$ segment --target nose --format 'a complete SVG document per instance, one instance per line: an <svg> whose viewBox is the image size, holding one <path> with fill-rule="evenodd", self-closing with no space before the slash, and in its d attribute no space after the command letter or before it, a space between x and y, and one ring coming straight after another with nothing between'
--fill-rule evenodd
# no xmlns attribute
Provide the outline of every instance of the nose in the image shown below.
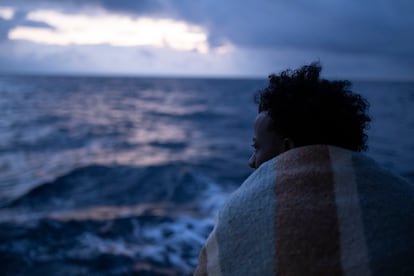
<svg viewBox="0 0 414 276"><path fill-rule="evenodd" d="M254 169L256 169L256 158L255 153L253 153L248 162L249 166Z"/></svg>

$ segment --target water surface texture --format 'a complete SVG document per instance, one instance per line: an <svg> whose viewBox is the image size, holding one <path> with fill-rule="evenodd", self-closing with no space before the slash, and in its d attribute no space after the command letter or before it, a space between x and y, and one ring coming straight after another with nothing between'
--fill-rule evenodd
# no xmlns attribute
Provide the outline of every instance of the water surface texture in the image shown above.
<svg viewBox="0 0 414 276"><path fill-rule="evenodd" d="M138 273L142 275L189 275L196 266L198 251L213 225L214 213L229 193L237 187L252 171L247 165L251 150L252 124L257 110L253 102L253 93L267 84L265 80L122 78L2 76L0 81L0 265L5 274L33 274L58 273L99 275L103 274L120 275ZM373 119L369 133L369 149L367 153L382 165L412 180L414 175L414 83L370 82L356 82L353 88L367 98L371 105L370 112Z"/></svg>

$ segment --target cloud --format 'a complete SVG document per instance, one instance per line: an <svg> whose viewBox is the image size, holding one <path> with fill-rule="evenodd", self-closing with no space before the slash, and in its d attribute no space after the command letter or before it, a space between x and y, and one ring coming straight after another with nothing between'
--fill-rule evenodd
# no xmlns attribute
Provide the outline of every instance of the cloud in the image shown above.
<svg viewBox="0 0 414 276"><path fill-rule="evenodd" d="M167 19L176 22L183 22L190 26L197 26L205 32L207 46L216 54L221 49L226 56L243 60L250 60L243 65L261 72L268 69L273 62L273 67L283 61L284 66L303 59L303 64L319 58L335 71L335 64L343 68L351 67L351 63L358 64L370 74L381 74L408 75L413 73L414 55L414 21L412 14L414 2L406 0L378 0L373 3L351 0L326 1L322 0L309 1L301 0L280 1L266 0L246 0L242 2L233 0L222 1L216 0L183 0L179 1L159 0L126 0L122 1L102 0L63 0L59 1L33 0L29 2L21 0L3 0L2 5L11 7L18 12L28 14L32 11L48 9L67 14L82 14L93 16L103 11L113 15L123 15L135 18ZM3 37L17 26L22 26L22 21L13 23L9 20L0 22L0 33ZM31 21L31 24L50 28L54 25L37 18L37 23ZM289 53L288 57L292 59L291 63L285 58L281 57L279 53ZM157 56L152 49L141 49L150 55ZM238 72L247 69L239 67Z"/></svg>
<svg viewBox="0 0 414 276"><path fill-rule="evenodd" d="M132 0L115 1L111 0L62 0L58 1L50 0L31 0L30 2L23 0L2 0L2 5L17 8L24 11L32 11L36 9L52 9L58 11L72 13L72 12L76 13L80 11L85 12L101 8L111 12L138 15L150 15L154 16L163 14L164 6L163 1L155 0L142 0L138 1Z"/></svg>
<svg viewBox="0 0 414 276"><path fill-rule="evenodd" d="M379 0L374 3L369 3L362 1L329 1L317 0L312 2L301 0L292 1L246 0L242 2L233 0L229 0L224 3L217 0L202 0L196 1L186 0L178 2L164 1L124 1L97 0L85 2L92 3L110 11L151 15L159 17L166 16L190 22L204 27L209 31L210 41L213 45L228 41L240 47L265 48L293 47L301 49L319 49L332 52L342 53L347 52L365 54L370 51L381 53L412 53L414 37L408 34L414 33L414 18L411 12L414 7L413 1L401 0L391 1Z"/></svg>
<svg viewBox="0 0 414 276"><path fill-rule="evenodd" d="M48 29L29 26L19 26L9 31L9 38L13 40L26 40L44 44L67 45L73 44L86 45L107 44L115 46L124 46L128 47L139 46L168 47L180 50L196 50L202 53L208 51L207 40L207 36L200 27L188 25L184 22L176 21L168 19L156 19L143 17L135 18L119 15L104 14L104 13L91 16L80 14L65 14L50 10L38 10L27 14L27 18L35 22L43 20L45 25L54 27Z"/></svg>
<svg viewBox="0 0 414 276"><path fill-rule="evenodd" d="M0 7L0 14L4 13L5 16L0 16L0 41L8 39L9 32L15 28L19 26L29 27L34 28L38 28L53 29L53 27L45 22L41 20L31 20L27 18L27 13L22 11L16 10L10 7Z"/></svg>
<svg viewBox="0 0 414 276"><path fill-rule="evenodd" d="M59 8L70 11L74 9L83 10L87 7L99 7L108 11L112 12L181 20L201 26L209 31L209 40L212 45L218 45L229 42L240 47L261 48L270 48L291 47L307 49L318 49L340 53L348 52L364 54L370 51L387 53L391 52L404 53L412 53L414 38L408 34L414 32L414 17L410 14L414 7L414 2L405 0L396 0L391 2L386 0L379 0L374 3L369 3L362 1L350 1L342 0L329 2L321 0L312 1L296 0L289 1L251 0L240 1L230 0L224 2L217 0L201 0L197 1L185 0L172 2L167 0L126 0L122 1L102 0L64 0L59 2ZM30 2L45 5L56 6L56 1L37 0ZM397 47L389 47L390 40ZM16 0L5 0L10 3Z"/></svg>
<svg viewBox="0 0 414 276"><path fill-rule="evenodd" d="M1 46L4 51L0 51L0 72L47 73L80 74L104 74L127 75L202 75L218 76L236 71L241 63L235 63L233 57L229 55L218 54L214 52L202 55L194 51L179 51L172 49L145 47L116 47L108 45L71 45L64 47L53 45L43 45L31 42L17 41L8 41ZM246 57L238 57L237 61L247 60Z"/></svg>
<svg viewBox="0 0 414 276"><path fill-rule="evenodd" d="M0 7L0 18L4 19L5 20L9 20L13 18L14 14L14 10L12 8L8 7Z"/></svg>

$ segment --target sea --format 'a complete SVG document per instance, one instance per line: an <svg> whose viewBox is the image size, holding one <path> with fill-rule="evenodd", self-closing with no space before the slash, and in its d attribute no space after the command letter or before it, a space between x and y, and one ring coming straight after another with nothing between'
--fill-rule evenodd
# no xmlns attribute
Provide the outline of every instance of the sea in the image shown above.
<svg viewBox="0 0 414 276"><path fill-rule="evenodd" d="M192 275L201 246L212 229L217 210L231 192L235 190L252 171L247 164L251 153L252 126L257 110L254 100L254 93L268 84L266 79L163 78L140 77L19 76L0 76L0 275ZM414 178L414 82L354 81L353 90L366 98L370 104L371 125L368 131L369 137L367 154L381 165L413 182Z"/></svg>

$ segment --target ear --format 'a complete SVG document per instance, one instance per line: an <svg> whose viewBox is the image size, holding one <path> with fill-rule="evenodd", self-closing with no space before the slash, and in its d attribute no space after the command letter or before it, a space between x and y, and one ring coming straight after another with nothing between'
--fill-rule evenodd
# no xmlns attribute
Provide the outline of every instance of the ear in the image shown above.
<svg viewBox="0 0 414 276"><path fill-rule="evenodd" d="M288 138L284 138L283 143L284 151L286 151L291 149L295 147L295 145L292 139Z"/></svg>

